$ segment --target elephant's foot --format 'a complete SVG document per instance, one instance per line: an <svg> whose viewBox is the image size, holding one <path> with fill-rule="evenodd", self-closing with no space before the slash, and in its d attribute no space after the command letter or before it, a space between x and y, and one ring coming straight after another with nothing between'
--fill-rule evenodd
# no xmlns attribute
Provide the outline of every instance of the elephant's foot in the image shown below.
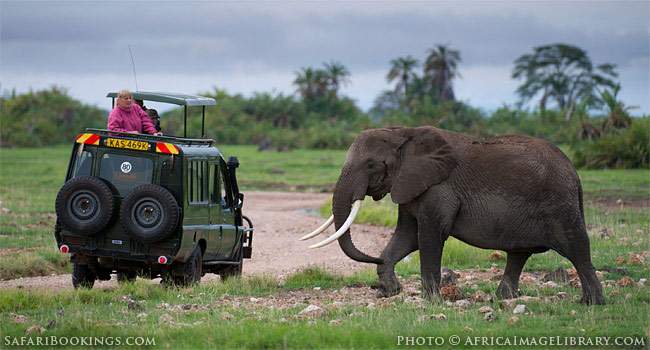
<svg viewBox="0 0 650 350"><path fill-rule="evenodd" d="M500 299L509 299L516 298L520 296L520 294L516 285L514 287L511 283L504 281L506 280L502 280L497 289L496 294Z"/></svg>
<svg viewBox="0 0 650 350"><path fill-rule="evenodd" d="M386 281L380 281L377 290L376 294L378 298L386 298L394 296L401 292L401 286L399 282L398 282L396 278Z"/></svg>
<svg viewBox="0 0 650 350"><path fill-rule="evenodd" d="M580 301L580 303L588 305L604 305L605 303L604 297L603 297L602 293L583 293L583 295Z"/></svg>

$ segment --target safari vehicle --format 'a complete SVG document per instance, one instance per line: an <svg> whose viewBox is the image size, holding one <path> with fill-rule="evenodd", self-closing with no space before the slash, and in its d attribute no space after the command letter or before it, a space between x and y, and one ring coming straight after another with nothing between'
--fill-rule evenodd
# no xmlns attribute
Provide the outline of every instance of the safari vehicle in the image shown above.
<svg viewBox="0 0 650 350"><path fill-rule="evenodd" d="M139 276L150 278L160 277L165 284L186 285L198 282L206 272L216 273L225 278L241 275L243 259L252 257L253 224L242 213L244 195L238 190L236 170L239 165L237 158L231 156L227 162L212 140L204 138L205 107L216 104L214 99L197 96L163 93L134 92L133 99L169 103L184 106L184 137L146 135L117 132L99 129L87 129L75 138L66 179L56 198L56 219L55 236L60 252L70 254L73 267L72 282L74 286L91 288L96 280L109 280L112 273L117 273L117 281L130 281ZM187 138L187 109L190 105L202 107L202 138ZM114 105L117 93L109 93Z"/></svg>

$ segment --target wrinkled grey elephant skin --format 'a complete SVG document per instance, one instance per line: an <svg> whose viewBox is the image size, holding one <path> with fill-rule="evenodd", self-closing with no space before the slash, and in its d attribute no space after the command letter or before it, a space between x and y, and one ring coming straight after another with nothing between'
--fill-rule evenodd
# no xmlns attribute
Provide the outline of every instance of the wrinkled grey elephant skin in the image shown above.
<svg viewBox="0 0 650 350"><path fill-rule="evenodd" d="M496 294L504 299L517 296L519 276L526 261L532 254L553 250L570 260L577 270L583 289L582 303L604 304L602 290L591 261L590 244L585 225L581 184L575 169L565 155L554 145L544 140L525 136L504 136L479 141L464 135L431 127L365 130L350 147L333 195L333 212L336 228L340 228L350 212L352 203L368 195L377 201L390 192L393 201L399 205L397 226L394 234L379 258L369 256L358 250L352 242L349 229L338 241L345 254L357 261L377 264L379 279L379 296L387 297L400 293L401 287L394 273L395 264L412 252L419 249L424 296L431 298L439 295L441 259L444 243L450 235L475 247L507 251L507 262L504 274Z"/></svg>

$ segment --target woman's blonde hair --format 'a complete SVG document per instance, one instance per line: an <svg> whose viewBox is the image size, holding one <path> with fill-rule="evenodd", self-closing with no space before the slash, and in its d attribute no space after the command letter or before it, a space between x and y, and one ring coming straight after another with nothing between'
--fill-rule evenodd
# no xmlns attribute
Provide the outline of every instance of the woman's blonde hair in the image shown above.
<svg viewBox="0 0 650 350"><path fill-rule="evenodd" d="M118 98L129 97L133 97L131 92L127 89L123 89L119 91L117 95Z"/></svg>

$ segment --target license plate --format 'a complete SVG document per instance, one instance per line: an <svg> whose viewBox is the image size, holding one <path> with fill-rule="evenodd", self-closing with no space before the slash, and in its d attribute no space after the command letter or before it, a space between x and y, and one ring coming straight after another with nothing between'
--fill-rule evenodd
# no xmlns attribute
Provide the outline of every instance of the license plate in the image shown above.
<svg viewBox="0 0 650 350"><path fill-rule="evenodd" d="M130 149L134 150L147 151L150 146L148 142L140 141L126 140L109 138L105 140L105 145L109 147L118 148Z"/></svg>

